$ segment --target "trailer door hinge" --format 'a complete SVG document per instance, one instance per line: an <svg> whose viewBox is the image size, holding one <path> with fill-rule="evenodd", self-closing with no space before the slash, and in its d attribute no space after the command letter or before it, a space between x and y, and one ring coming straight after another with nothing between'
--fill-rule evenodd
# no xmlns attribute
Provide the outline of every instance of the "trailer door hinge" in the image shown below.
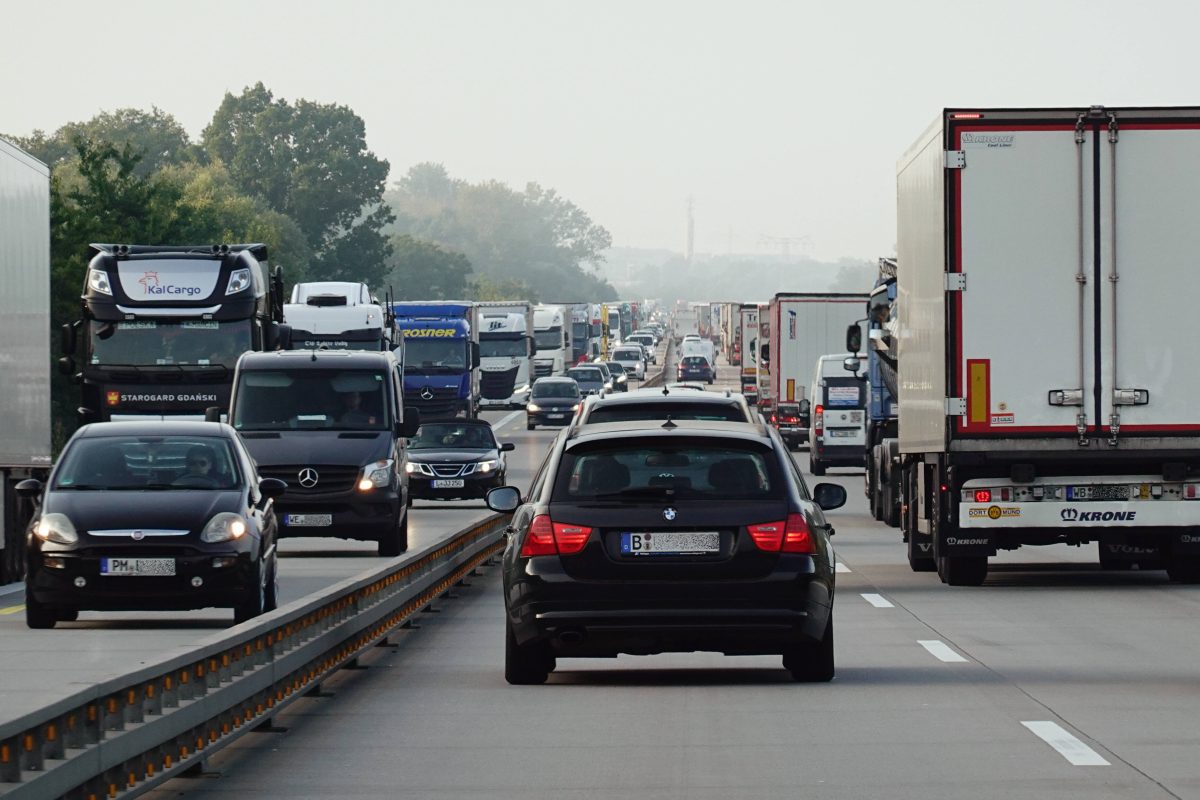
<svg viewBox="0 0 1200 800"><path fill-rule="evenodd" d="M1112 402L1114 406L1119 405L1147 405L1149 402L1149 391L1145 389L1115 389L1113 392Z"/></svg>
<svg viewBox="0 0 1200 800"><path fill-rule="evenodd" d="M1050 390L1048 393L1048 404L1054 406L1083 406L1083 390Z"/></svg>
<svg viewBox="0 0 1200 800"><path fill-rule="evenodd" d="M945 400L945 412L947 416L965 416L967 412L967 403L965 398L952 397Z"/></svg>
<svg viewBox="0 0 1200 800"><path fill-rule="evenodd" d="M965 150L948 150L944 152L944 165L946 169L963 169L966 165Z"/></svg>
<svg viewBox="0 0 1200 800"><path fill-rule="evenodd" d="M952 272L950 273L945 273L944 280L944 287L946 292L961 292L966 290L967 274L962 272Z"/></svg>

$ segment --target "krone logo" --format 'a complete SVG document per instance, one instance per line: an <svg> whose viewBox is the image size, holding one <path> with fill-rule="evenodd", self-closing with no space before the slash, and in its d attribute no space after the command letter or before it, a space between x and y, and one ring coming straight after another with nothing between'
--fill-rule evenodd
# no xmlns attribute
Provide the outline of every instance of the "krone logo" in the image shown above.
<svg viewBox="0 0 1200 800"><path fill-rule="evenodd" d="M319 474L314 468L305 468L299 471L298 477L300 485L305 488L313 488L318 484L319 478Z"/></svg>
<svg viewBox="0 0 1200 800"><path fill-rule="evenodd" d="M1079 511L1076 509L1069 508L1061 510L1060 514L1062 521L1071 522L1077 521L1079 516Z"/></svg>

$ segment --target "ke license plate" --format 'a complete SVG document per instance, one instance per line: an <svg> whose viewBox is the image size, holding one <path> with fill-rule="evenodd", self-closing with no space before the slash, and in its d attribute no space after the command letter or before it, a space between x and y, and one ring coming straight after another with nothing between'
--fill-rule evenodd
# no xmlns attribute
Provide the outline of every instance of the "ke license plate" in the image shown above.
<svg viewBox="0 0 1200 800"><path fill-rule="evenodd" d="M327 527L332 525L332 514L287 514L285 517L285 525L289 527Z"/></svg>
<svg viewBox="0 0 1200 800"><path fill-rule="evenodd" d="M623 532L621 536L621 554L635 556L648 555L685 555L718 553L720 549L720 537L718 532L661 532L641 533Z"/></svg>
<svg viewBox="0 0 1200 800"><path fill-rule="evenodd" d="M463 488L465 485L465 479L442 479L440 480L433 480L432 483L433 488Z"/></svg>
<svg viewBox="0 0 1200 800"><path fill-rule="evenodd" d="M174 558L101 558L100 569L100 574L104 576L174 576L176 572L176 564Z"/></svg>
<svg viewBox="0 0 1200 800"><path fill-rule="evenodd" d="M1125 485L1097 485L1093 486L1067 486L1067 500L1128 500L1130 496L1129 487Z"/></svg>

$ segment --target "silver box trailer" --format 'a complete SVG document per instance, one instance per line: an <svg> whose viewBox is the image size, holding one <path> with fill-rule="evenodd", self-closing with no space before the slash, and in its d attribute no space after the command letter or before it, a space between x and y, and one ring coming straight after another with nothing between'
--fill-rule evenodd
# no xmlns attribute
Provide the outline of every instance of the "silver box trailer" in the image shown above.
<svg viewBox="0 0 1200 800"><path fill-rule="evenodd" d="M0 138L0 286L0 364L4 377L0 382L0 414L4 421L4 434L0 438L0 558L0 584L19 579L23 571L24 531L28 511L15 495L14 484L28 477L42 477L51 463L50 380L50 233L49 170L45 165Z"/></svg>
<svg viewBox="0 0 1200 800"><path fill-rule="evenodd" d="M1050 109L946 109L898 162L899 348L899 442L905 510L901 521L914 570L937 569L945 583L978 584L986 578L988 556L1024 545L1098 543L1101 565L1109 568L1165 566L1173 580L1200 581L1200 502L1200 451L1200 353L1187 335L1188 316L1172 320L1195 284L1195 260L1200 244L1200 108L1080 108Z"/></svg>

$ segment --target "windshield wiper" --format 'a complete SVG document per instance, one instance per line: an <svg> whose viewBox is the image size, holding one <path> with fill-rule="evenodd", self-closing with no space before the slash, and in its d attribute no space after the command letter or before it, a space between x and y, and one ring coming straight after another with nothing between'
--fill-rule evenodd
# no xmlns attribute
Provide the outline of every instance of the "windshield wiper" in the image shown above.
<svg viewBox="0 0 1200 800"><path fill-rule="evenodd" d="M55 491L69 490L90 491L98 491L107 490L109 487L97 485L81 484L71 484L69 485L60 485L54 488Z"/></svg>
<svg viewBox="0 0 1200 800"><path fill-rule="evenodd" d="M188 488L186 487L179 487L169 483L150 483L133 488L152 490L169 490L183 488Z"/></svg>

